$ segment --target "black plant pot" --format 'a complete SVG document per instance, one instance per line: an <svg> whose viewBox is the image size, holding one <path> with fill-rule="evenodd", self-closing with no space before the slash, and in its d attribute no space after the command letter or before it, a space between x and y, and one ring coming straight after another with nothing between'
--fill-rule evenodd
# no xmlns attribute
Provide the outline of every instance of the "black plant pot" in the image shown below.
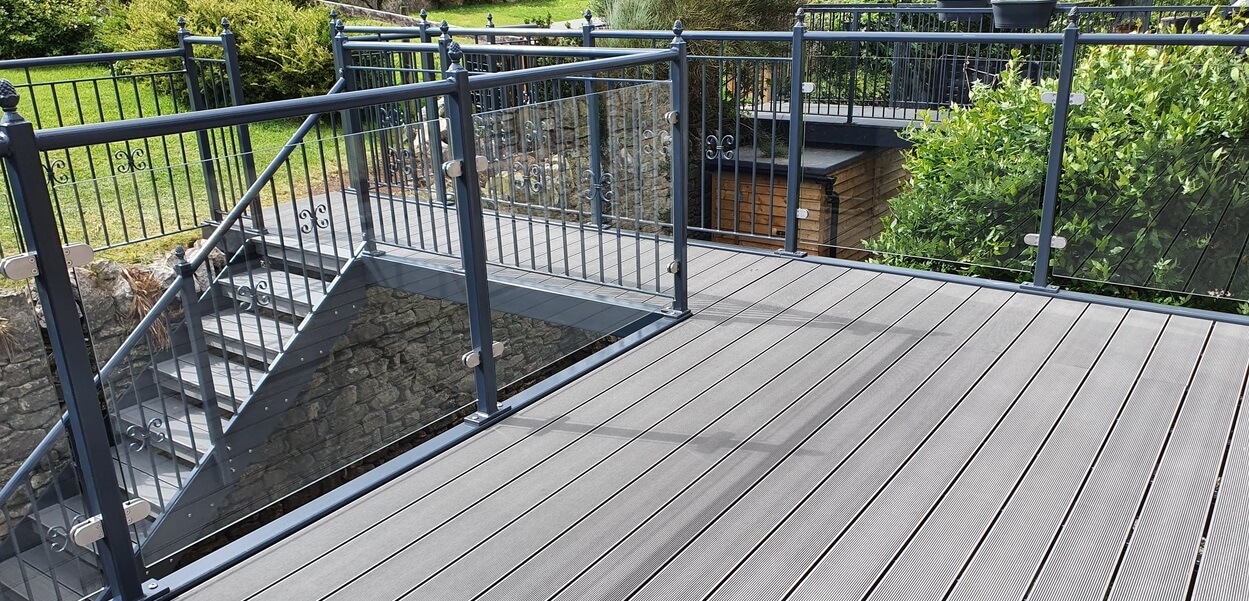
<svg viewBox="0 0 1249 601"><path fill-rule="evenodd" d="M937 8L962 9L968 9L977 8L982 9L990 7L990 0L938 0L936 3ZM979 21L984 18L985 13L969 13L938 13L938 18L944 22L954 21L959 22L966 22Z"/></svg>
<svg viewBox="0 0 1249 601"><path fill-rule="evenodd" d="M999 29L1035 29L1047 27L1057 6L1057 0L993 0L991 4L995 27Z"/></svg>

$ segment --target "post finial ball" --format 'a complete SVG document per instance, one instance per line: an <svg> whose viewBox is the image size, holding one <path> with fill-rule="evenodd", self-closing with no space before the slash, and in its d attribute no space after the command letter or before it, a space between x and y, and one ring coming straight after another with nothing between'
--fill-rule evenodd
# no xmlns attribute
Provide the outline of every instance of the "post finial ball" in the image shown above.
<svg viewBox="0 0 1249 601"><path fill-rule="evenodd" d="M452 41L448 47L448 57L453 64L460 65L464 55L463 51L459 42L457 41Z"/></svg>
<svg viewBox="0 0 1249 601"><path fill-rule="evenodd" d="M585 21L590 22L592 22L593 16L593 14L591 10L587 8L583 14Z"/></svg>
<svg viewBox="0 0 1249 601"><path fill-rule="evenodd" d="M8 79L0 79L0 107L5 112L12 112L16 111L20 99L20 95L14 85Z"/></svg>
<svg viewBox="0 0 1249 601"><path fill-rule="evenodd" d="M672 29L675 36L679 37L683 35L684 30L684 26L682 21L679 19L674 22Z"/></svg>

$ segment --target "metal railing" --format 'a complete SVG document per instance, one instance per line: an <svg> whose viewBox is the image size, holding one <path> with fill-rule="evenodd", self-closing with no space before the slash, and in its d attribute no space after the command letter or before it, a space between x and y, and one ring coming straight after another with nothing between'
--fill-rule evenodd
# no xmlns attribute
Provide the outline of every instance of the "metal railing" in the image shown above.
<svg viewBox="0 0 1249 601"><path fill-rule="evenodd" d="M841 117L849 124L858 119L914 119L918 110L968 104L970 88L977 81L994 82L1012 60L1023 61L1029 78L1036 82L1057 76L1060 48L1054 44L954 39L931 43L876 41L859 38L811 43L803 80L817 82L813 90L804 96L804 114ZM994 27L991 8L942 8L932 4L869 5L810 5L805 7L809 32L874 32L991 33L999 30ZM1081 32L1100 33L1183 29L1211 12L1213 6L1167 6L1096 7L1060 4L1045 26L1032 31L1057 34L1065 28L1070 14L1076 15Z"/></svg>
<svg viewBox="0 0 1249 601"><path fill-rule="evenodd" d="M159 141L139 139L85 149L68 149L44 153L40 159L52 189L62 239L66 244L84 243L101 250L193 230L222 215L221 198L237 197L256 176L249 130L243 126L201 131ZM118 121L244 104L235 42L227 21L218 36L192 36L181 21L178 48L0 61L0 77L7 78L28 101L28 119L39 129ZM9 181L0 175L0 257L25 252ZM89 179L101 181L91 194L64 193L55 186Z"/></svg>
<svg viewBox="0 0 1249 601"><path fill-rule="evenodd" d="M301 357L315 341L297 341L303 332L320 341L340 309L320 306L336 288L353 286L341 277L356 258L395 250L426 251L459 259L466 302L477 412L469 420L483 426L500 417L487 265L534 271L666 296L675 311L686 310L685 227L679 219L686 194L679 179L666 188L668 216L650 206L611 216L618 229L633 228L609 254L590 212L567 205L569 198L483 199L483 191L502 187L522 155L540 162L584 148L584 139L535 156L528 146L495 143L524 133L522 119L548 122L586 98L572 97L491 112L479 103L536 81L556 90L583 77L662 65L668 79L621 92L650 98L619 103L638 124L631 152L619 161L641 166L643 136L656 157L644 169L683 172L685 121L684 87L685 49L679 37L663 51L582 51L579 61L469 77L459 43L442 44L446 72L422 82L392 80L369 89L367 68L355 68L341 26L335 43L345 77L327 96L38 130L18 113L19 93L0 83L0 140L23 232L39 266L36 280L69 412L4 490L0 508L24 495L25 513L4 517L14 524L77 496L83 508L67 521L102 518L104 536L90 559L114 598L143 599L142 575L164 558L263 506L239 502L233 517L206 520L191 530L165 519L169 508L223 503L223 485L239 478L255 436L264 436L266 407L247 408L260 382ZM54 191L95 188L97 180L85 179L49 186L41 155L146 140L156 141L298 116L305 122L240 197L194 256L179 255L175 278L92 381L91 364L74 301L55 218ZM498 232L506 217L509 240L541 230L580 234L581 252L595 252L599 264L546 261L500 251ZM437 161L410 136L430 124L386 121L398 107L412 106L416 115L437 107L440 100L447 116L431 125L448 134L444 161ZM44 535L5 539L1 555L55 566L64 546ZM155 522L128 526L123 501L143 498L162 514ZM439 231L440 243L426 245L391 225L414 218ZM74 464L55 463L53 454L69 437ZM265 505L303 485L288 483L267 493ZM234 255L215 259L211 250L233 238ZM405 170L396 144L425 167ZM437 197L428 194L429 179L446 183ZM566 123L570 129L584 129L584 113ZM480 156L493 166L479 173ZM78 595L67 584L58 595ZM496 238L487 238L487 219ZM196 478L209 484L193 489Z"/></svg>

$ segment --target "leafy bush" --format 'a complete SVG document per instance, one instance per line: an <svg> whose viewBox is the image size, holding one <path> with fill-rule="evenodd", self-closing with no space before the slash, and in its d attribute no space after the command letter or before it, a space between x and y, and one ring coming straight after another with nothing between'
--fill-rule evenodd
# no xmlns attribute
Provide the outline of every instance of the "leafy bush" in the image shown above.
<svg viewBox="0 0 1249 601"><path fill-rule="evenodd" d="M93 0L0 0L0 59L8 59L71 54L89 50L94 41L99 20L97 5Z"/></svg>
<svg viewBox="0 0 1249 601"><path fill-rule="evenodd" d="M1231 274L1240 261L1249 231L1249 200L1244 193L1249 176L1249 98L1245 85L1248 68L1243 55L1227 47L1084 46L1076 69L1073 89L1088 94L1086 103L1071 110L1059 197L1058 235L1068 238L1070 246L1054 254L1054 274L1220 297L1249 295L1249 281L1231 282ZM882 235L867 246L890 255L882 260L913 266L957 269L974 274L1002 275L993 267L1030 270L1035 252L1022 244L1023 234L1036 231L1054 108L1042 102L1039 91L1057 89L1052 80L1035 85L1014 68L1005 71L999 86L976 86L971 108L953 108L905 134L914 144L905 164L913 179L894 201ZM1244 19L1210 19L1207 27L1217 31L1241 31Z"/></svg>
<svg viewBox="0 0 1249 601"><path fill-rule="evenodd" d="M133 50L173 47L177 45L177 18L185 15L189 31L201 35L214 35L220 31L222 18L228 18L237 38L245 99L254 102L324 94L332 83L334 71L330 46L328 13L314 8L298 8L285 0L133 0L128 7L115 10L105 27L105 39L118 49Z"/></svg>

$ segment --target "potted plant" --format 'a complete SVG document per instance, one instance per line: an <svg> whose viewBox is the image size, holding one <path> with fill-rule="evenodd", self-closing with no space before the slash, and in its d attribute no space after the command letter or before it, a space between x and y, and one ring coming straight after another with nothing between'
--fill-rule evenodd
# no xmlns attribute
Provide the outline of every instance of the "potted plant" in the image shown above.
<svg viewBox="0 0 1249 601"><path fill-rule="evenodd" d="M999 29L1028 29L1045 28L1049 23L1057 4L1057 0L992 0L991 4L995 27Z"/></svg>
<svg viewBox="0 0 1249 601"><path fill-rule="evenodd" d="M938 8L961 9L985 9L990 7L990 0L937 0L936 4ZM959 12L955 13L938 13L938 18L942 21L955 21L959 22L980 21L985 15L985 13L975 12Z"/></svg>
<svg viewBox="0 0 1249 601"><path fill-rule="evenodd" d="M990 4L990 0L937 0L936 4L937 8L962 9L970 9L975 8L982 9L989 8ZM984 13L974 12L960 12L956 13L938 13L938 18L942 21L979 21L984 17Z"/></svg>

